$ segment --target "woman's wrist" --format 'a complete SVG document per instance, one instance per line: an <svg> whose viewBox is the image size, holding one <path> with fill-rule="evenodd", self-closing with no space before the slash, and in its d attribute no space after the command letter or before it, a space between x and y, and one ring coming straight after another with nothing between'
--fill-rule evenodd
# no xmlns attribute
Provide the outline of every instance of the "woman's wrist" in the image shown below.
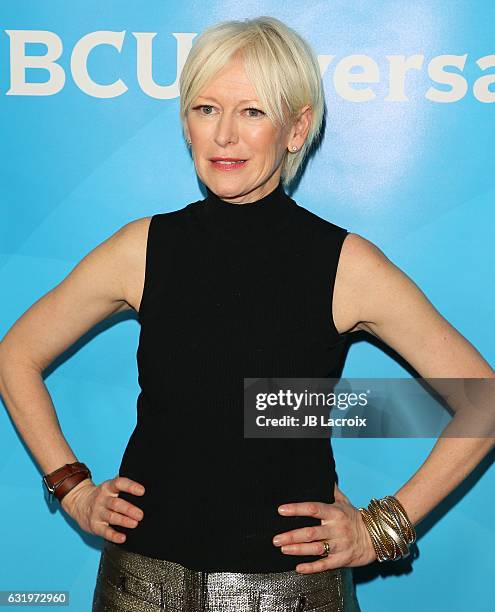
<svg viewBox="0 0 495 612"><path fill-rule="evenodd" d="M91 478L86 478L80 482L67 493L62 499L60 503L63 509L70 513L74 503L78 496L81 490L87 487L96 486Z"/></svg>
<svg viewBox="0 0 495 612"><path fill-rule="evenodd" d="M75 461L76 462L66 463L48 474L44 474L42 480L45 487L45 491L49 493L49 501L52 502L55 496L60 503L65 498L68 493L83 481L87 479L91 479L92 474L89 468L83 462Z"/></svg>
<svg viewBox="0 0 495 612"><path fill-rule="evenodd" d="M362 520L370 536L378 561L394 560L407 557L410 553L409 546L416 541L416 532L405 510L399 501L393 496L387 496L378 500L372 497L367 509L359 508Z"/></svg>

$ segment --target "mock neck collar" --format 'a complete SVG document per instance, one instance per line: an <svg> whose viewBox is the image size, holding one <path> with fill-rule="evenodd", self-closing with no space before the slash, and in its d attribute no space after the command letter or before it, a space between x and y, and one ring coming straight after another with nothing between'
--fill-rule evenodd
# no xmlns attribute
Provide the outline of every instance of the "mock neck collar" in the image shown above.
<svg viewBox="0 0 495 612"><path fill-rule="evenodd" d="M226 209L228 215L232 209L233 214L239 214L248 215L246 214L268 215L275 213L274 208L282 208L285 200L290 199L285 192L281 180L278 184L271 192L258 199L248 203L233 203L222 199L207 186L205 185L207 196L204 201L206 206L213 209L222 210ZM262 208L266 209L270 208L270 211L265 210L261 211Z"/></svg>
<svg viewBox="0 0 495 612"><path fill-rule="evenodd" d="M232 241L260 239L264 236L273 232L284 226L291 213L297 205L285 192L282 182L280 180L278 184L272 191L255 201L241 204L229 202L221 198L205 185L207 197L200 202L197 210L200 221L211 231Z"/></svg>

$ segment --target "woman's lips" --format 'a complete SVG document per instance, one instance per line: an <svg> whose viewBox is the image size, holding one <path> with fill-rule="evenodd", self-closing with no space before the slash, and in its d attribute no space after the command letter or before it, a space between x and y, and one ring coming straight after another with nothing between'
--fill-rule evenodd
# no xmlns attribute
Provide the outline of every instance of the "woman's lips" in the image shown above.
<svg viewBox="0 0 495 612"><path fill-rule="evenodd" d="M240 161L230 162L211 161L214 168L223 171L230 171L245 167L248 160Z"/></svg>

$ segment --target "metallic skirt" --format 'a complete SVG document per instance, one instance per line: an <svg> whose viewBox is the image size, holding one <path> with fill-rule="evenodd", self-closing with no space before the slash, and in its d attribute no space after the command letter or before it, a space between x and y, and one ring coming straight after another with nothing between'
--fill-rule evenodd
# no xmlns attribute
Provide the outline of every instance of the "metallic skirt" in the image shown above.
<svg viewBox="0 0 495 612"><path fill-rule="evenodd" d="M145 556L123 550L116 544L105 540L100 560L93 600L92 612L197 612L361 612L355 594L351 568L332 569L310 574L302 574L294 571L267 573L243 573L194 571L177 563ZM294 556L295 565L298 559Z"/></svg>

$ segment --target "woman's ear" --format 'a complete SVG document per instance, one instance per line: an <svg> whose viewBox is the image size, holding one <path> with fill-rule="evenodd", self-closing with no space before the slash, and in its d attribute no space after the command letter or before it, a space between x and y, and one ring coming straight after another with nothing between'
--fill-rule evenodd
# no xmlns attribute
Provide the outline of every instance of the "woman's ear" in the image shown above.
<svg viewBox="0 0 495 612"><path fill-rule="evenodd" d="M312 107L309 105L305 105L301 110L296 120L292 129L292 135L291 142L295 144L299 149L302 148L307 136L311 125L312 119Z"/></svg>

